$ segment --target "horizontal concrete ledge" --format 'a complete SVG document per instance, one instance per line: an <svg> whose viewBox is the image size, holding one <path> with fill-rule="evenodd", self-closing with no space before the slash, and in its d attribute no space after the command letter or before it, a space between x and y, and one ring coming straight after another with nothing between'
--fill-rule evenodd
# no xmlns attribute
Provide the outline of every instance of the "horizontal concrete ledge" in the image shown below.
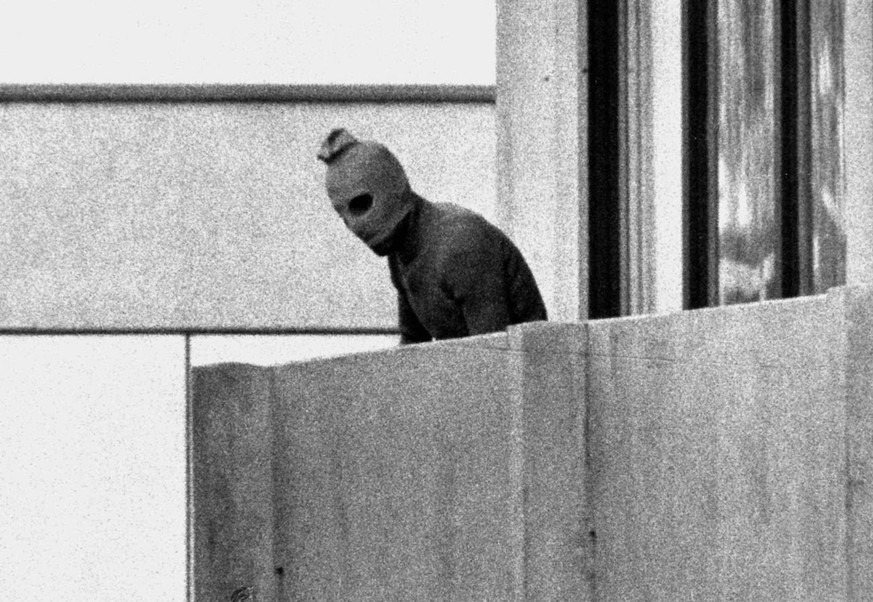
<svg viewBox="0 0 873 602"><path fill-rule="evenodd" d="M317 362L321 363L344 359L353 359L361 357L383 358L392 354L452 354L460 352L499 352L503 354L532 354L584 355L586 351L587 325L583 323L572 323L537 321L508 326L508 330L479 335L396 346L380 349L345 353L290 362L292 364Z"/></svg>
<svg viewBox="0 0 873 602"><path fill-rule="evenodd" d="M87 327L78 328L74 327L65 328L45 327L0 327L0 336L78 335L272 335L307 335L330 336L359 335L400 335L399 331L395 328L365 327L352 328L334 327L315 328L309 327L189 327L182 326L173 327L120 327L93 328Z"/></svg>
<svg viewBox="0 0 873 602"><path fill-rule="evenodd" d="M240 102L382 103L449 103L492 104L496 102L496 87L473 85L292 85L270 84L6 84L0 86L0 102L172 102L181 103Z"/></svg>

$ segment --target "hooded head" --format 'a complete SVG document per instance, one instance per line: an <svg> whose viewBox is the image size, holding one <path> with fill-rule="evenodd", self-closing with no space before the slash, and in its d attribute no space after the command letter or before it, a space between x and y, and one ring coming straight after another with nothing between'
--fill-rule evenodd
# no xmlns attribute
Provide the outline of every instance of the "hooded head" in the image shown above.
<svg viewBox="0 0 873 602"><path fill-rule="evenodd" d="M406 174L396 157L383 145L373 141L359 140L343 129L335 129L327 136L317 157L327 164L326 181L327 192L333 206L348 228L377 254L383 256L390 252L392 240L400 224L412 208L412 197Z"/></svg>

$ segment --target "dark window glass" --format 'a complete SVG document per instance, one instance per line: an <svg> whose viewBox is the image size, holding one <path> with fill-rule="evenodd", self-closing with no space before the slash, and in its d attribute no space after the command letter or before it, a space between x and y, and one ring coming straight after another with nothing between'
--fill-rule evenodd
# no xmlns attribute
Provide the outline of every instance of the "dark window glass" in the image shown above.
<svg viewBox="0 0 873 602"><path fill-rule="evenodd" d="M843 0L816 0L810 3L810 132L811 177L812 260L813 289L816 294L845 283L846 234L843 221L844 187L843 109L844 105L843 48Z"/></svg>
<svg viewBox="0 0 873 602"><path fill-rule="evenodd" d="M777 68L775 0L718 0L717 61L718 132L717 136L718 210L718 301L723 304L757 301L780 296L778 261L780 239L777 222L777 203L778 135L776 87Z"/></svg>
<svg viewBox="0 0 873 602"><path fill-rule="evenodd" d="M844 0L692 0L685 9L685 192L686 307L749 302L821 292L845 283L844 171L843 114L844 109L843 40Z"/></svg>

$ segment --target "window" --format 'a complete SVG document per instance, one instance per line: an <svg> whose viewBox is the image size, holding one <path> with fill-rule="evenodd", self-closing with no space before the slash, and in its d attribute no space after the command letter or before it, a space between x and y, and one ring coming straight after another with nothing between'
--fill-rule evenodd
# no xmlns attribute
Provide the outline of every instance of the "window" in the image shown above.
<svg viewBox="0 0 873 602"><path fill-rule="evenodd" d="M775 0L719 0L717 4L717 35L715 43L715 87L717 126L715 139L717 160L716 169L717 186L718 304L757 301L781 296L778 266L780 249L777 228L777 213L779 160L777 108L778 104L776 31L778 27Z"/></svg>
<svg viewBox="0 0 873 602"><path fill-rule="evenodd" d="M842 0L809 3L748 0L710 0L690 3L685 12L685 113L686 307L748 302L822 292L845 281L846 230L843 224L843 150Z"/></svg>
<svg viewBox="0 0 873 602"><path fill-rule="evenodd" d="M808 287L811 292L820 293L833 286L844 284L846 280L846 231L844 221L844 166L845 156L843 139L844 109L844 78L843 59L844 37L843 31L844 15L842 0L817 0L809 3L809 109L810 198L809 217L811 222L806 229L807 245L811 252L812 285Z"/></svg>

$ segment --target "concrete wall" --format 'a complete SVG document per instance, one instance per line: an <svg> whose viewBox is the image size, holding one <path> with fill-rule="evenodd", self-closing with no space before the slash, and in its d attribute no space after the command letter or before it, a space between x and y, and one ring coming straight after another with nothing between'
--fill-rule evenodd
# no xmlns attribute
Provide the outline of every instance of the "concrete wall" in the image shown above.
<svg viewBox="0 0 873 602"><path fill-rule="evenodd" d="M837 353L845 359L846 449L848 484L846 495L848 574L850 600L873 600L873 290L869 287L850 287L842 294L843 318L842 350Z"/></svg>
<svg viewBox="0 0 873 602"><path fill-rule="evenodd" d="M360 136L378 138L393 148L406 167L413 186L430 200L458 202L494 219L495 191L494 105L485 104L201 103L0 103L0 198L4 211L0 236L0 328L248 327L395 328L396 304L386 265L348 232L334 213L323 189L324 165L315 156L322 139L332 127L345 126Z"/></svg>
<svg viewBox="0 0 873 602"><path fill-rule="evenodd" d="M292 600L526 599L530 597L586 599L590 568L588 530L584 517L584 415L577 402L584 388L583 330L542 323L501 334L262 369L234 364L194 369L195 579L198 599L224 599L241 586L253 586L263 599Z"/></svg>
<svg viewBox="0 0 873 602"><path fill-rule="evenodd" d="M681 313L659 317L592 322L589 326L589 431L592 505L596 535L596 598L604 600L813 600L857 600L870 599L869 456L873 443L870 436L870 369L873 323L870 319L871 290L836 289L828 296ZM849 492L859 498L846 509Z"/></svg>
<svg viewBox="0 0 873 602"><path fill-rule="evenodd" d="M519 246L529 263L543 295L550 319L565 322L585 320L588 316L588 277L587 24L587 2L560 0L553 2L516 2L512 0L498 0L497 4L497 170L498 222Z"/></svg>
<svg viewBox="0 0 873 602"><path fill-rule="evenodd" d="M253 556L274 565L248 571L252 578L274 571L278 599L413 599L780 600L869 600L873 595L873 288L840 288L822 296L654 316L597 321L582 325L545 323L514 327L507 333L271 368L270 400L273 432L245 430L237 450L207 452L225 462L205 479L213 483L234 478L232 454L245 454L250 440L273 446L272 501L249 502L232 492L194 501L208 515L235 521L241 510L226 498L253 505L247 517L257 517L260 504L272 503L273 527L272 556L262 550ZM251 393L223 394L221 386L213 385L195 408L195 424L209 406L232 417L251 404ZM233 441L230 423L212 418L211 426L195 432L195 449L207 440ZM196 369L197 380L225 378L239 366ZM220 564L244 562L226 551L212 557Z"/></svg>
<svg viewBox="0 0 873 602"><path fill-rule="evenodd" d="M197 600L229 600L233 591L241 587L254 587L265 601L276 599L272 560L272 547L274 539L272 496L273 488L272 474L273 458L272 435L271 372L266 368L240 364L222 364L215 367L194 370L192 377L192 481L193 510L189 520L193 527L193 566L189 574Z"/></svg>

